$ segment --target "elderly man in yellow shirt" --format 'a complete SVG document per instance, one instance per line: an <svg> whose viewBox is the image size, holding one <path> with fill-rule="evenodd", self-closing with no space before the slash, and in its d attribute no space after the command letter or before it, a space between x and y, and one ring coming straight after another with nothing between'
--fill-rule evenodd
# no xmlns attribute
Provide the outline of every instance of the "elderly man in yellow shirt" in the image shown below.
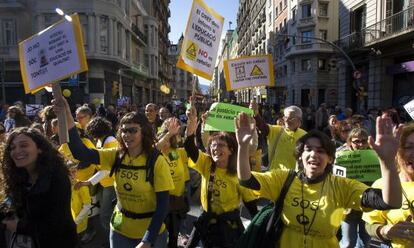
<svg viewBox="0 0 414 248"><path fill-rule="evenodd" d="M278 169L294 169L296 166L296 161L294 155L295 148L297 140L307 133L306 131L300 128L302 121L302 110L298 107L293 105L284 109L284 118L283 116L284 126L266 124L258 113L257 103L253 100L250 105L250 107L254 112L257 127L263 136L267 137L269 170Z"/></svg>

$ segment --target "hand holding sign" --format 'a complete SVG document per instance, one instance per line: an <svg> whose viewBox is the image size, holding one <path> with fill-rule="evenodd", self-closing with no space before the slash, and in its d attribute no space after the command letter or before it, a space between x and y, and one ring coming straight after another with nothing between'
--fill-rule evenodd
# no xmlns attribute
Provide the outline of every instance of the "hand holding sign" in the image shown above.
<svg viewBox="0 0 414 248"><path fill-rule="evenodd" d="M195 107L193 103L193 99L191 96L189 101L190 103L190 109L187 110L186 113L188 119L187 122L187 136L189 136L193 134L195 134L197 127L197 112Z"/></svg>

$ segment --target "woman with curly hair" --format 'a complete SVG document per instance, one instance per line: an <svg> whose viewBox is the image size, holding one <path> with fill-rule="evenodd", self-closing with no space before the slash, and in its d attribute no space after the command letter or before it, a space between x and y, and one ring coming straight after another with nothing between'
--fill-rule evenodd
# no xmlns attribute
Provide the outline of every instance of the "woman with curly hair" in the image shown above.
<svg viewBox="0 0 414 248"><path fill-rule="evenodd" d="M174 188L168 165L163 156L154 156L154 139L150 125L145 115L134 112L127 113L120 121L117 134L118 148L97 149L89 149L81 142L72 117L68 103L61 95L54 100L55 113L64 113L66 116L70 139L69 146L75 158L83 162L99 164L102 169L112 171L115 178L114 185L117 198L117 204L112 215L110 235L110 247L115 248L127 248L131 247L146 248L152 247L161 248L167 247L167 234L163 222L168 211L169 191ZM147 161L155 161L151 166Z"/></svg>
<svg viewBox="0 0 414 248"><path fill-rule="evenodd" d="M5 189L6 195L10 198L12 207L15 212L14 218L9 218L2 221L6 226L9 231L22 235L29 236L37 248L62 247L69 248L76 247L77 242L76 227L71 215L71 186L67 169L62 158L59 153L43 135L37 130L25 127L16 129L10 134L6 143L3 159L3 172L5 183Z"/></svg>

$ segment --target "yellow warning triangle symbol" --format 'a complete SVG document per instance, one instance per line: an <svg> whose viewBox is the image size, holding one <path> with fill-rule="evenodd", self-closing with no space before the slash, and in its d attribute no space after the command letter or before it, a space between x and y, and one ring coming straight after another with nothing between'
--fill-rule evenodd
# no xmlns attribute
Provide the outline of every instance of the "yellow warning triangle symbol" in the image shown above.
<svg viewBox="0 0 414 248"><path fill-rule="evenodd" d="M263 75L263 73L261 69L256 65L255 65L252 70L250 74L250 76L258 76Z"/></svg>
<svg viewBox="0 0 414 248"><path fill-rule="evenodd" d="M194 44L195 43L191 43L188 47L186 51L188 54L194 57L196 57L196 48Z"/></svg>

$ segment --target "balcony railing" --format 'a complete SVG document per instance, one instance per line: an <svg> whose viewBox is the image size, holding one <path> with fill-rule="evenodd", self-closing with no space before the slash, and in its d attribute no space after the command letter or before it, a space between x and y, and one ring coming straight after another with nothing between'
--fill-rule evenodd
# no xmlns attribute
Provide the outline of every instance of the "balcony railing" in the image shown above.
<svg viewBox="0 0 414 248"><path fill-rule="evenodd" d="M381 41L390 38L413 31L414 29L414 6L412 6L404 10L382 20L358 32L355 32L343 37L339 41L335 42L344 49L352 50L364 47Z"/></svg>
<svg viewBox="0 0 414 248"><path fill-rule="evenodd" d="M131 66L131 71L137 74L147 77L149 76L149 71L147 67L145 65L141 64L136 64L133 66Z"/></svg>

